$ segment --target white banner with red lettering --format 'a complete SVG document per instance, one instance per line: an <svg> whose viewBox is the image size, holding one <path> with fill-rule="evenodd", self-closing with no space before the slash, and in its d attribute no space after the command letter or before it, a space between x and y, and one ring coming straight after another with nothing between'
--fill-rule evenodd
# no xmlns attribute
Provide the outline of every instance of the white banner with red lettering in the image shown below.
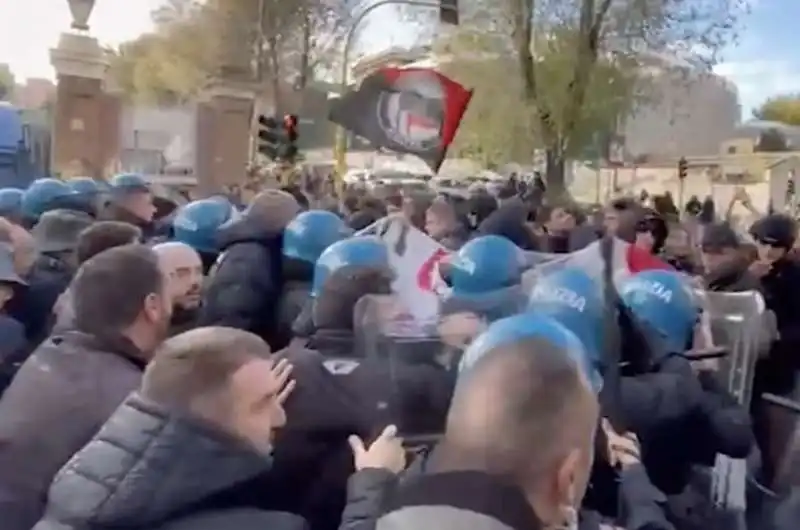
<svg viewBox="0 0 800 530"><path fill-rule="evenodd" d="M398 215L387 217L361 231L359 235L375 235L385 242L389 251L391 265L395 272L394 290L418 322L431 322L439 317L439 297L449 290L439 275L439 263L450 254L445 248L426 234L408 223L403 217ZM524 270L523 285L532 285L538 275L555 267L574 266L586 272L600 283L603 275L603 262L600 252L600 243L596 242L579 251L568 254L555 254L520 251L520 265ZM619 239L614 246L612 261L615 270L614 277L617 283L627 278L632 272L628 262L630 245Z"/></svg>

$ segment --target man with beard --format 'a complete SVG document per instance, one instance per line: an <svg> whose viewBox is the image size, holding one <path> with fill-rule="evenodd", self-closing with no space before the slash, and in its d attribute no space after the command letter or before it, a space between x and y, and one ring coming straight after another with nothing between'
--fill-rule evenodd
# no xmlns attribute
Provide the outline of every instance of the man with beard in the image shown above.
<svg viewBox="0 0 800 530"><path fill-rule="evenodd" d="M197 315L202 296L203 272L203 263L198 253L186 244L178 242L168 242L156 245L153 249L159 257L162 268L168 276L173 304L173 308L170 331L170 335L176 335L194 327L196 323Z"/></svg>
<svg viewBox="0 0 800 530"><path fill-rule="evenodd" d="M3 515L3 530L29 530L41 515L48 487L56 473L74 453L87 443L129 393L139 386L143 370L168 330L171 310L166 278L153 251L143 245L124 245L98 254L80 267L71 285L74 324L69 330L52 335L25 361L0 402L0 511Z"/></svg>
<svg viewBox="0 0 800 530"><path fill-rule="evenodd" d="M707 288L712 291L739 292L759 289L760 285L757 277L748 270L751 260L742 252L739 238L731 226L726 223L716 223L706 227L703 233L701 244L704 279Z"/></svg>

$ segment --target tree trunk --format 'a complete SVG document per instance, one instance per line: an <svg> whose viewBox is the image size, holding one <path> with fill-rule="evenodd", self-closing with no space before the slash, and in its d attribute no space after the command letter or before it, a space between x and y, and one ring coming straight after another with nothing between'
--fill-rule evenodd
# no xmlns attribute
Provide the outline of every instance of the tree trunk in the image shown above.
<svg viewBox="0 0 800 530"><path fill-rule="evenodd" d="M268 50L269 72L275 114L280 115L284 112L282 95L281 72L277 38L268 38Z"/></svg>
<svg viewBox="0 0 800 530"><path fill-rule="evenodd" d="M565 180L566 154L562 148L548 148L546 151L546 195L551 200L560 200L569 196Z"/></svg>
<svg viewBox="0 0 800 530"><path fill-rule="evenodd" d="M312 45L311 17L307 10L304 14L303 26L302 45L299 69L299 77L297 80L295 88L297 90L305 90L310 69L310 57Z"/></svg>

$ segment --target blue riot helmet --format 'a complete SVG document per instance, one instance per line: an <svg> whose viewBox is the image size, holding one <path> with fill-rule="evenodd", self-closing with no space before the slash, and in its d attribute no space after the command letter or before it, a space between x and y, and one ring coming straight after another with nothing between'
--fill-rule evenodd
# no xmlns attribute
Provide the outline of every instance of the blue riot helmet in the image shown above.
<svg viewBox="0 0 800 530"><path fill-rule="evenodd" d="M109 183L109 187L112 194L120 194L139 192L146 192L150 190L149 182L137 173L124 173L113 176Z"/></svg>
<svg viewBox="0 0 800 530"><path fill-rule="evenodd" d="M318 259L327 248L334 243L352 235L352 231L340 217L331 212L324 210L310 210L299 214L287 225L283 233L283 256L312 264L316 263Z"/></svg>
<svg viewBox="0 0 800 530"><path fill-rule="evenodd" d="M454 296L464 296L477 295L513 286L520 283L522 268L520 262L520 249L506 237L492 235L486 235L474 239L468 242L449 260L448 267L449 282Z"/></svg>
<svg viewBox="0 0 800 530"><path fill-rule="evenodd" d="M76 177L67 181L67 185L74 193L89 197L91 196L95 196L101 192L101 188L97 181L90 177Z"/></svg>
<svg viewBox="0 0 800 530"><path fill-rule="evenodd" d="M15 188L2 188L0 191L0 217L6 217L15 218L19 217L21 210L22 197L24 192L22 190Z"/></svg>
<svg viewBox="0 0 800 530"><path fill-rule="evenodd" d="M231 207L235 207L231 201L227 196L220 194L215 194L205 200L214 201Z"/></svg>
<svg viewBox="0 0 800 530"><path fill-rule="evenodd" d="M75 177L67 181L66 184L75 193L74 203L82 209L88 209L94 213L99 205L98 198L104 189L98 181L90 177Z"/></svg>
<svg viewBox="0 0 800 530"><path fill-rule="evenodd" d="M155 197L151 192L149 182L141 175L134 173L126 173L113 176L109 183L109 193L111 202L114 206L113 210L126 211L140 222L151 223L156 219L161 219L174 211L175 207L173 202L167 199Z"/></svg>
<svg viewBox="0 0 800 530"><path fill-rule="evenodd" d="M381 239L371 236L364 236L345 239L332 244L322 253L316 262L314 270L311 295L316 296L320 293L325 282L329 276L338 270L348 267L369 267L390 269L389 254L385 244Z"/></svg>
<svg viewBox="0 0 800 530"><path fill-rule="evenodd" d="M72 190L63 182L57 179L51 178L42 178L34 181L23 193L21 201L21 212L23 217L30 221L35 221L44 213L74 194Z"/></svg>
<svg viewBox="0 0 800 530"><path fill-rule="evenodd" d="M179 208L172 221L174 239L191 247L198 252L208 254L217 254L219 250L216 240L218 229L230 219L233 213L231 205L225 202L211 198L191 202Z"/></svg>
<svg viewBox="0 0 800 530"><path fill-rule="evenodd" d="M493 323L473 341L464 353L459 368L459 373L464 373L470 369L482 358L493 350L503 346L530 339L540 338L561 349L574 360L587 377L595 390L599 392L602 386L602 379L580 339L572 332L553 318L528 312L501 319ZM531 355L535 355L536 351L531 351Z"/></svg>
<svg viewBox="0 0 800 530"><path fill-rule="evenodd" d="M530 312L552 318L571 331L581 342L586 350L592 365L602 373L602 356L605 307L599 286L587 273L575 267L566 267L545 275L537 279L530 293L528 308Z"/></svg>
<svg viewBox="0 0 800 530"><path fill-rule="evenodd" d="M648 270L636 274L622 283L619 290L621 301L631 312L636 319L645 325L646 329L657 335L662 345L672 354L683 353L692 340L694 329L699 317L699 311L685 278L679 272L662 270Z"/></svg>

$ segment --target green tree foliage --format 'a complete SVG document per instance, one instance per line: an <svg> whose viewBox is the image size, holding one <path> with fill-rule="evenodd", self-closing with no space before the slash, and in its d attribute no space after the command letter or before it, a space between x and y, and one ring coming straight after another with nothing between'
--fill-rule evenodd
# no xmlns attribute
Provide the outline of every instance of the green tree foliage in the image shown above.
<svg viewBox="0 0 800 530"><path fill-rule="evenodd" d="M141 36L135 40L122 44L117 50L110 50L110 76L113 81L130 100L154 104L173 104L185 101L195 96L204 87L207 77L212 73L216 59L215 52L218 42L209 12L203 5L187 0L173 0L164 7L153 13L155 31Z"/></svg>
<svg viewBox="0 0 800 530"><path fill-rule="evenodd" d="M796 126L800 126L800 94L787 94L768 99L758 109L754 110L753 115L756 119L774 121Z"/></svg>
<svg viewBox="0 0 800 530"><path fill-rule="evenodd" d="M15 86L15 78L8 65L4 64L0 66L0 100L4 100L10 96Z"/></svg>
<svg viewBox="0 0 800 530"><path fill-rule="evenodd" d="M464 85L475 90L472 102L462 124L452 150L455 155L472 157L488 164L502 165L511 161L523 164L530 163L534 150L545 146L538 122L535 118L536 104L554 109L551 119L553 126L562 133L567 117L567 88L572 72L571 52L576 34L570 29L537 42L537 74L548 82L539 90L535 106L519 96L524 87L514 57L508 54L502 37L464 27L439 46L439 51L449 59L443 63L442 70ZM568 156L584 158L589 151L597 151L596 139L610 135L619 120L631 112L639 96L637 89L642 85L634 65L620 58L614 61L603 59L594 68L588 81L588 96L566 147Z"/></svg>
<svg viewBox="0 0 800 530"><path fill-rule="evenodd" d="M261 81L279 97L281 81L296 78L300 88L338 44L351 14L355 0L336 2L324 0L171 0L166 5L153 12L155 31L110 51L112 79L131 100L168 104L192 99L216 75L234 76L251 81Z"/></svg>
<svg viewBox="0 0 800 530"><path fill-rule="evenodd" d="M692 62L694 68L707 68L713 65L718 51L735 36L736 22L747 9L748 0L500 0L470 0L464 7L464 25L479 33L490 34L496 39L493 45L510 67L496 68L494 77L474 74L476 94L492 84L499 85L495 93L504 92L514 103L497 103L499 113L505 105L521 114L512 123L530 123L547 154L548 189L558 194L564 193L564 168L568 157L577 156L634 109L638 100L657 96L640 65L660 55L683 56Z"/></svg>
<svg viewBox="0 0 800 530"><path fill-rule="evenodd" d="M785 152L790 150L790 145L785 135L777 128L770 128L765 130L761 133L755 146L755 152Z"/></svg>
<svg viewBox="0 0 800 530"><path fill-rule="evenodd" d="M512 95L520 89L519 76L508 76L509 69L513 71L514 64L501 53L503 43L495 36L467 28L454 34L447 42L439 42L440 53L451 59L443 63L441 71L466 87L474 89L473 96L450 152L453 156L470 158L481 162L487 167L504 165L511 161L525 163L530 160L532 150L537 144L536 134L528 118L531 114L524 109L524 103Z"/></svg>

